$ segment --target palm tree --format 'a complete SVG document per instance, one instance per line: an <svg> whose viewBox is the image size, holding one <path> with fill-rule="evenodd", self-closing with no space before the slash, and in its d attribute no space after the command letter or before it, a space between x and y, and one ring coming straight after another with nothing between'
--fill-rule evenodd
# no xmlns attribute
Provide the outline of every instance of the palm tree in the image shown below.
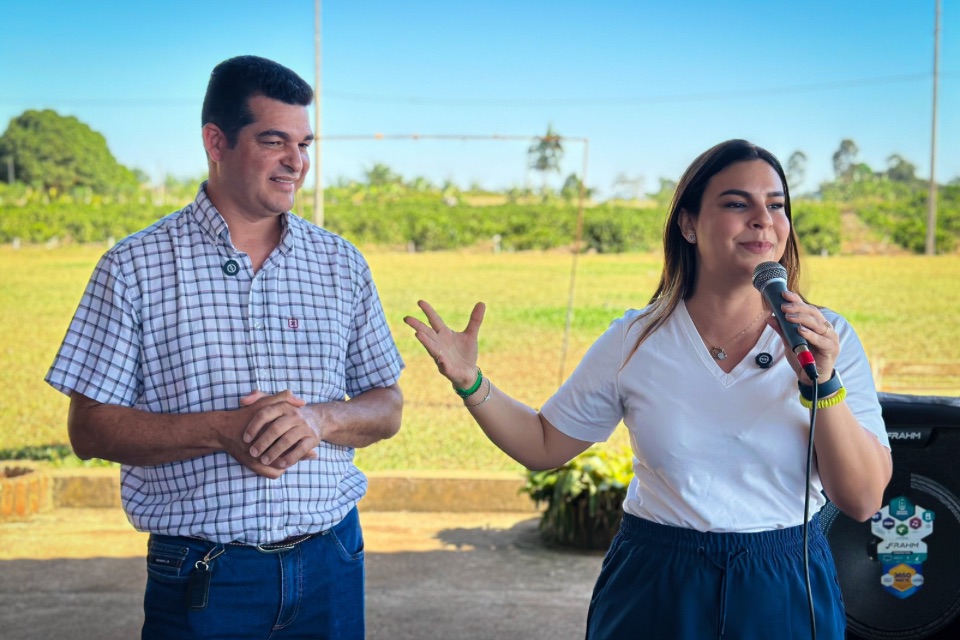
<svg viewBox="0 0 960 640"><path fill-rule="evenodd" d="M552 171L559 173L564 150L562 144L562 137L552 129L552 125L548 125L547 131L544 136L535 138L528 149L528 163L529 167L541 173L542 179L542 194L546 196L546 189L547 173Z"/></svg>

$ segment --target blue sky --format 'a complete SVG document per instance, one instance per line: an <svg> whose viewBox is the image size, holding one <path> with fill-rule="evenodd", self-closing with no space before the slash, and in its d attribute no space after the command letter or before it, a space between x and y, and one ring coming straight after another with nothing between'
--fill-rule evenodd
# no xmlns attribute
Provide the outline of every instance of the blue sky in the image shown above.
<svg viewBox="0 0 960 640"><path fill-rule="evenodd" d="M832 176L831 156L843 138L852 138L860 148L860 159L881 170L890 154L900 153L929 177L935 0L799 0L655 1L487 0L483 2L329 0L323 2L322 133L326 136L393 134L538 135L550 124L562 135L589 139L587 184L609 195L616 174L644 178L646 191L654 191L660 177L675 179L698 153L721 140L741 136L768 148L784 161L797 149L809 157L804 192ZM114 155L122 162L154 175L198 176L207 170L200 140L199 110L210 69L219 61L238 54L258 54L283 63L314 82L314 1L272 3L250 0L210 0L114 3L47 0L35 3L3 3L0 45L0 128L26 109L50 108L77 117L104 135ZM364 168L382 161L406 177L418 175L495 188L540 182L526 167L526 141L349 141L328 139L321 146L324 181L360 177ZM960 177L960 1L944 0L942 12L937 176L941 183ZM569 141L562 173L581 172L584 143Z"/></svg>

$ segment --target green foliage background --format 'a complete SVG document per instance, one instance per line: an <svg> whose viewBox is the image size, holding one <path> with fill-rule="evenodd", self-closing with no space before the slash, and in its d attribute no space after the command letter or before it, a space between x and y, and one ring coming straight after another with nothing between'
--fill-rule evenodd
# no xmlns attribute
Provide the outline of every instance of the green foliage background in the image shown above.
<svg viewBox="0 0 960 640"><path fill-rule="evenodd" d="M481 335L481 364L485 374L524 403L537 407L549 397L599 334L627 309L643 306L656 286L661 260L656 253L591 254L579 256L574 301L575 312L567 351L563 358L563 336L571 271L571 253L562 251L405 253L364 247L378 286L390 326L407 366L400 382L405 396L404 423L397 437L357 452L357 461L365 470L521 470L483 436L401 318L418 312L416 301L428 299L454 328L464 327L474 303L481 299L489 306ZM8 245L0 247L0 269L5 274L0 303L0 450L66 442L66 398L42 382L93 268L106 246L81 245L53 248L27 245L16 251ZM960 304L960 256L806 256L801 290L812 300L840 311L855 325L871 359L901 360L906 353L914 362L960 361L960 323L955 321ZM615 446L626 444L622 429L611 441ZM960 395L960 380L949 393Z"/></svg>
<svg viewBox="0 0 960 640"><path fill-rule="evenodd" d="M408 180L380 162L365 170L363 182L342 179L325 191L325 226L359 243L417 251L447 250L491 244L495 250L516 251L573 247L582 213L582 250L609 253L656 250L660 245L662 227L676 183L661 177L658 191L643 200L594 202L592 189L583 184L586 198L581 212L579 200L581 177L568 175L559 193L548 186L547 175L556 171L564 151L562 136L549 125L545 136L534 138L528 152L528 165L543 175L540 190L513 188L498 193L461 188L450 182L437 186L421 176ZM162 185L146 186L145 176L118 163L109 151L104 136L72 116L62 116L51 110L28 110L12 120L0 138L0 162L15 169L0 186L0 243L109 242L133 233L193 199L200 181L166 179ZM891 243L914 253L925 249L927 184L915 176L916 166L897 154L889 156L887 170L877 171L857 160L858 147L853 140L844 138L833 158L836 177L805 197L794 193L794 223L804 250L811 255L835 255L843 251L843 219L851 215ZM936 241L938 253L953 252L960 236L960 178L940 187ZM807 156L797 150L787 163L793 174L803 174ZM311 194L303 193L296 211L305 217L313 218Z"/></svg>
<svg viewBox="0 0 960 640"><path fill-rule="evenodd" d="M465 201L449 205L436 195L396 200L333 201L325 206L325 227L358 243L416 251L449 250L496 242L503 251L515 251L566 247L572 244L577 220L577 207L561 199L529 204L505 202L491 205L475 205ZM111 238L117 240L145 227L189 201L185 200L177 204L155 204L149 192L132 197L78 197L68 194L53 198L26 191L18 197L5 196L0 184L0 243L20 242L34 244L54 241L73 243L104 242ZM660 245L664 210L605 204L585 209L583 235L585 249L603 253L651 250Z"/></svg>
<svg viewBox="0 0 960 640"><path fill-rule="evenodd" d="M325 227L360 244L419 252L494 246L503 252L572 247L578 218L577 202L558 197L513 198L508 195L430 192L421 193L364 186L353 190L330 190L325 205ZM58 194L19 185L0 185L0 243L85 243L117 240L143 228L189 202L196 192L184 189L161 196L150 190L99 196L81 188ZM836 255L843 252L843 215L852 215L876 235L909 252L923 253L926 229L926 192L915 188L908 197L894 200L859 195L846 200L794 199L793 221L805 253L817 255ZM583 210L582 250L603 253L655 251L660 248L667 205L653 201L642 203L609 202L588 204ZM955 251L960 237L960 185L947 185L940 188L937 241L938 254ZM312 218L311 197L307 194L300 196L300 214Z"/></svg>
<svg viewBox="0 0 960 640"><path fill-rule="evenodd" d="M12 158L17 181L35 188L63 192L80 187L99 194L136 189L139 181L134 173L116 161L109 150L104 136L72 116L61 116L51 109L41 110L28 110L12 120L0 138L0 158Z"/></svg>
<svg viewBox="0 0 960 640"><path fill-rule="evenodd" d="M483 437L401 320L427 298L454 326L463 325L475 301L488 302L487 320L480 338L484 371L523 402L536 407L547 398L599 334L628 308L644 306L659 279L661 236L675 182L661 177L658 192L643 200L595 202L588 197L581 211L577 198L581 178L570 174L559 194L549 188L545 177L540 190L514 188L498 193L434 184L419 176L408 181L383 164L367 169L364 182L342 180L325 191L325 226L363 248L374 270L392 329L408 366L401 382L406 399L403 428L397 438L357 452L358 462L368 470L520 469ZM114 161L102 136L75 119L47 111L26 111L0 137L0 172L13 157L17 182L0 182L0 267L5 275L0 303L0 450L30 448L35 456L63 457L67 400L41 382L97 259L107 245L147 226L192 200L201 180L174 180L148 188L141 176ZM917 257L925 249L927 185L915 176L915 166L895 154L882 172L856 161L856 144L842 141L836 178L812 193L792 198L794 221L805 257L804 291L812 301L837 309L855 324L872 359L908 357L917 362L960 361L959 288L960 180L939 187L936 243L939 257ZM582 230L571 335L564 339L574 240L581 212ZM887 252L905 255L850 256L851 229ZM300 193L295 212L312 220L311 193ZM554 150L531 147L532 159ZM612 444L622 447L625 436L617 435Z"/></svg>

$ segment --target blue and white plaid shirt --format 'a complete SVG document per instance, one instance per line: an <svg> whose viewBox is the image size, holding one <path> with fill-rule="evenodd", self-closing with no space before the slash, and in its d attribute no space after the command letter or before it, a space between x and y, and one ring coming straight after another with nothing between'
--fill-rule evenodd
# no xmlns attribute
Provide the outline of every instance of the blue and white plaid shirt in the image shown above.
<svg viewBox="0 0 960 640"><path fill-rule="evenodd" d="M77 392L99 402L131 407L153 413L178 414L239 409L239 399L257 389L269 395L288 389L309 403L336 401L397 383L403 364L387 325L368 265L358 250L345 240L288 213L282 217L282 241L255 275L248 257L234 248L226 224L201 187L195 202L118 243L103 256L93 274L46 380L63 393ZM120 495L128 517L137 529L159 534L193 536L219 542L268 543L329 528L340 521L366 492L367 480L353 463L354 451L349 447L320 443L318 460L302 460L274 481L254 474L223 452L150 467L122 466Z"/></svg>

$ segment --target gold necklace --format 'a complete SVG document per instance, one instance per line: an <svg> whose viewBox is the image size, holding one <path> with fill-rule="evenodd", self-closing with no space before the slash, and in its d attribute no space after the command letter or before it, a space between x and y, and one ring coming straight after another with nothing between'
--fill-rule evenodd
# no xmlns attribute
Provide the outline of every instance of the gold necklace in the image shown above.
<svg viewBox="0 0 960 640"><path fill-rule="evenodd" d="M730 340L726 346L732 346L751 328L752 328L763 315L763 308L758 315L752 322L733 338ZM720 346L709 346L708 344L712 356L717 360L721 361L727 358L727 354L724 347Z"/></svg>

